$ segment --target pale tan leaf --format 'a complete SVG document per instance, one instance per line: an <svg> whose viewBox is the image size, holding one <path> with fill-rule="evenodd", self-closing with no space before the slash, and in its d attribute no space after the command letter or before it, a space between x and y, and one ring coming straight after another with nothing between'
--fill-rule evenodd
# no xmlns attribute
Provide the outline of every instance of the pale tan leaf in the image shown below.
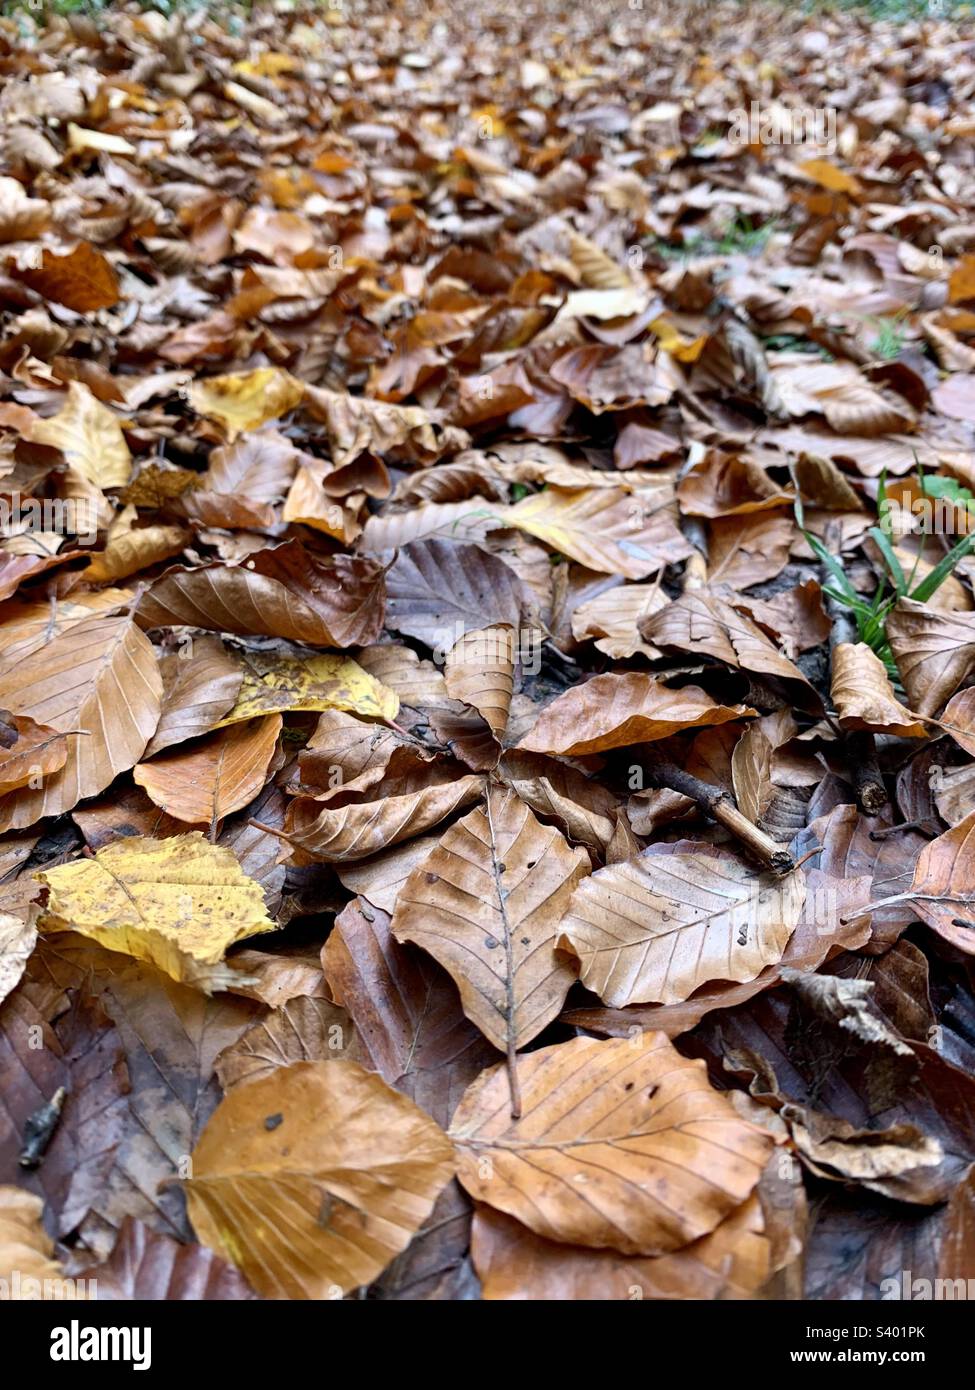
<svg viewBox="0 0 975 1390"><path fill-rule="evenodd" d="M452 827L399 893L391 930L398 940L419 944L448 970L458 985L465 1013L500 1051L513 1051L528 1044L556 1015L575 976L570 964L555 952L556 932L575 886L589 870L588 855L581 849L571 850L557 830L543 826L513 792L492 787L484 809L478 807Z"/></svg>
<svg viewBox="0 0 975 1390"><path fill-rule="evenodd" d="M854 730L865 730L905 737L924 737L928 731L925 724L912 718L910 712L897 700L883 663L866 643L838 643L832 653L831 698L842 728Z"/></svg>
<svg viewBox="0 0 975 1390"><path fill-rule="evenodd" d="M508 1104L508 1081L503 1065L482 1074L466 1094L449 1132L457 1147L459 1180L471 1195L510 1215L546 1239L590 1247L610 1247L625 1254L662 1255L710 1233L753 1193L774 1142L769 1134L739 1119L728 1100L710 1087L703 1062L682 1058L661 1033L644 1033L634 1038L602 1041L579 1037L519 1057L517 1065L523 1101L522 1117L512 1121Z"/></svg>
<svg viewBox="0 0 975 1390"><path fill-rule="evenodd" d="M67 735L68 749L65 767L46 778L42 788L17 790L0 801L0 829L23 828L41 818L72 810L79 800L96 795L139 760L158 723L162 690L154 649L128 614L87 617L67 627L0 677L0 706L26 715Z"/></svg>
<svg viewBox="0 0 975 1390"><path fill-rule="evenodd" d="M798 922L805 897L805 877L799 869L780 879L757 873L746 860L726 850L689 841L652 846L634 859L603 868L578 886L561 927L560 944L579 957L582 982L613 1008L639 1003L680 1003L702 985L717 980L748 982L781 957Z"/></svg>
<svg viewBox="0 0 975 1390"><path fill-rule="evenodd" d="M697 686L670 689L648 674L631 672L596 676L567 691L546 706L529 734L518 745L519 750L565 755L580 755L659 740L685 729L718 724L755 715L755 711L745 706L719 705Z"/></svg>

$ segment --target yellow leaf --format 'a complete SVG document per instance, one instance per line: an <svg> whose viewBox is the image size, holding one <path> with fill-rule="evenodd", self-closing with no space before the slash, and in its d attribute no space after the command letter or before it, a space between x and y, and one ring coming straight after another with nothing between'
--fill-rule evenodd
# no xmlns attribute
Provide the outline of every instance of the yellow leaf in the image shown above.
<svg viewBox="0 0 975 1390"><path fill-rule="evenodd" d="M369 718L394 719L399 709L399 697L350 658L333 654L327 654L305 659L261 656L252 652L248 658L240 691L235 705L215 728L271 712L344 710Z"/></svg>
<svg viewBox="0 0 975 1390"><path fill-rule="evenodd" d="M812 181L831 192L844 193L855 195L861 191L860 185L856 178L827 160L813 159L802 163L799 167Z"/></svg>
<svg viewBox="0 0 975 1390"><path fill-rule="evenodd" d="M678 360L687 363L693 363L698 359L707 341L707 335L702 335L690 341L684 339L673 324L666 317L662 316L650 321L649 329L655 334L662 349Z"/></svg>
<svg viewBox="0 0 975 1390"><path fill-rule="evenodd" d="M81 127L70 121L67 126L69 147L73 150L91 150L100 152L132 155L136 154L136 147L122 137Z"/></svg>
<svg viewBox="0 0 975 1390"><path fill-rule="evenodd" d="M131 471L131 457L119 419L110 409L97 400L88 387L79 382L73 381L68 384L67 400L58 414L33 425L30 435L32 441L60 449L71 467L77 470L88 481L100 488L122 487L128 483Z"/></svg>
<svg viewBox="0 0 975 1390"><path fill-rule="evenodd" d="M293 71L298 65L297 61L292 56L282 53L270 51L262 54L255 60L242 60L232 65L231 71L237 74L254 77L275 77L281 74Z"/></svg>
<svg viewBox="0 0 975 1390"><path fill-rule="evenodd" d="M42 932L75 931L110 949L150 963L179 981L211 993L241 979L223 960L227 949L241 939L276 929L266 911L261 886L247 876L230 849L211 844L197 831L172 838L124 837L105 846L92 858L82 858L36 875L49 890L49 900L37 923Z"/></svg>
<svg viewBox="0 0 975 1390"><path fill-rule="evenodd" d="M194 384L189 390L191 406L199 413L215 418L221 422L231 440L244 432L287 413L302 400L303 386L286 371L271 367L255 369L249 372L209 378Z"/></svg>

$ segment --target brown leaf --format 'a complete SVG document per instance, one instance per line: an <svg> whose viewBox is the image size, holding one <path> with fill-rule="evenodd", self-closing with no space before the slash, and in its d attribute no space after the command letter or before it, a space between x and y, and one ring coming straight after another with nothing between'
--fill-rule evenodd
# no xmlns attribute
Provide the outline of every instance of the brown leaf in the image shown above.
<svg viewBox="0 0 975 1390"><path fill-rule="evenodd" d="M99 1301L252 1301L257 1297L234 1267L200 1245L186 1245L153 1230L138 1220L128 1217L123 1223L114 1249L106 1262L83 1271L79 1278L96 1282Z"/></svg>
<svg viewBox="0 0 975 1390"><path fill-rule="evenodd" d="M773 1145L769 1136L739 1120L727 1099L710 1087L702 1064L682 1058L660 1033L602 1042L580 1037L521 1056L517 1064L523 1100L522 1118L511 1120L504 1066L486 1071L469 1089L449 1131L457 1147L459 1180L471 1195L512 1216L546 1239L590 1247L608 1247L629 1255L662 1255L710 1233L752 1194Z"/></svg>
<svg viewBox="0 0 975 1390"><path fill-rule="evenodd" d="M181 748L137 765L133 771L133 779L167 815L190 824L215 826L228 815L248 805L264 787L282 725L281 714L272 714L222 729L189 749Z"/></svg>
<svg viewBox="0 0 975 1390"><path fill-rule="evenodd" d="M749 707L717 705L700 687L686 686L679 690L668 688L649 675L632 672L595 676L549 703L527 736L517 745L519 750L566 755L581 755L666 738L681 730L707 725L715 725L756 714Z"/></svg>
<svg viewBox="0 0 975 1390"><path fill-rule="evenodd" d="M163 685L162 708L157 728L145 751L147 757L209 731L233 706L239 693L243 674L241 666L218 637L196 636L176 653L162 658L159 665Z"/></svg>
<svg viewBox="0 0 975 1390"><path fill-rule="evenodd" d="M33 780L39 781L63 767L67 759L67 740L65 735L24 715L14 715L0 709L0 795L25 786Z"/></svg>
<svg viewBox="0 0 975 1390"><path fill-rule="evenodd" d="M966 818L924 847L918 855L911 892L912 911L941 936L966 954L975 954L975 810Z"/></svg>
<svg viewBox="0 0 975 1390"><path fill-rule="evenodd" d="M391 933L389 914L359 899L349 904L338 917L322 953L322 963L333 999L345 1006L356 1028L356 1045L362 1060L446 1127L465 1089L497 1055L463 1013L456 988L447 973L420 951L400 944Z"/></svg>
<svg viewBox="0 0 975 1390"><path fill-rule="evenodd" d="M924 737L927 732L926 725L911 718L910 713L896 698L882 661L866 643L838 643L832 653L831 697L842 728L898 735L902 737Z"/></svg>
<svg viewBox="0 0 975 1390"><path fill-rule="evenodd" d="M23 828L46 816L57 815L72 809L79 800L95 795L140 759L158 721L162 688L153 647L128 615L88 617L70 626L0 676L0 704L67 735L67 759L64 767L46 778L42 788L17 790L0 801L0 829Z"/></svg>
<svg viewBox="0 0 975 1390"><path fill-rule="evenodd" d="M886 633L912 708L919 714L934 715L954 692L975 663L975 614L940 612L923 603L907 598L901 598L886 621Z"/></svg>
<svg viewBox="0 0 975 1390"><path fill-rule="evenodd" d="M570 850L558 831L542 825L512 791L491 788L484 810L479 807L453 826L399 893L391 930L399 941L411 941L425 949L447 969L459 988L465 1013L499 1050L512 1054L532 1040L557 1015L575 974L569 963L555 953L557 930L575 885L590 870L584 850Z"/></svg>
<svg viewBox="0 0 975 1390"><path fill-rule="evenodd" d="M735 854L703 844L682 840L676 844L655 844L635 859L601 869L578 885L560 928L559 945L579 957L582 982L609 1005L618 1008L634 1003L680 1003L702 985L716 980L751 981L767 966L779 962L800 917L807 890L801 869L779 879L756 874L753 867Z"/></svg>
<svg viewBox="0 0 975 1390"><path fill-rule="evenodd" d="M368 558L338 555L325 559L307 551L299 541L292 541L276 549L262 550L241 566L217 562L192 569L173 568L156 581L141 598L138 609L139 622L146 628L187 625L237 634L274 636L321 647L346 647L374 641L382 627L384 590L382 569Z"/></svg>
<svg viewBox="0 0 975 1390"><path fill-rule="evenodd" d="M109 261L88 242L80 242L70 253L60 255L44 247L40 267L19 271L19 278L44 298L80 313L88 313L115 305L120 300L120 290L116 276Z"/></svg>
<svg viewBox="0 0 975 1390"><path fill-rule="evenodd" d="M296 1064L235 1087L217 1108L193 1154L193 1177L185 1184L190 1218L203 1245L231 1257L254 1288L267 1298L329 1298L369 1282L401 1251L428 1215L452 1171L452 1148L440 1129L412 1103L350 1061Z"/></svg>
<svg viewBox="0 0 975 1390"><path fill-rule="evenodd" d="M290 840L315 858L328 862L357 861L427 831L450 815L468 805L479 796L483 783L482 778L470 774L448 784L435 784L398 795L389 795L380 800L333 809L307 797L295 798L288 810L285 830Z"/></svg>

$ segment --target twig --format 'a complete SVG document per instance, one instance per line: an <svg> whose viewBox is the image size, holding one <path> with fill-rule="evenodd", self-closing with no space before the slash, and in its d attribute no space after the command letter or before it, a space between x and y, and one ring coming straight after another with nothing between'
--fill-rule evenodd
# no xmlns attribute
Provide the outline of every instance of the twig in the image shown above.
<svg viewBox="0 0 975 1390"><path fill-rule="evenodd" d="M788 872L796 867L789 850L774 840L745 816L725 790L703 781L668 762L656 761L645 770L648 780L658 788L668 788L693 800L703 812L721 824L735 836L754 857L767 867L778 873Z"/></svg>

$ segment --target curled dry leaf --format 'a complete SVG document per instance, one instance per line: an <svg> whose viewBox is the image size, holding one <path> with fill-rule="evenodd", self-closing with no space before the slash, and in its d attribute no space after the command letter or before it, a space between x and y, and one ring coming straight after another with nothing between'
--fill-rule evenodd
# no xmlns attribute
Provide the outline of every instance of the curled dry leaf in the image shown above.
<svg viewBox="0 0 975 1390"><path fill-rule="evenodd" d="M866 730L906 737L924 737L928 731L925 724L912 718L910 712L897 700L882 661L865 643L837 643L832 652L831 697L842 728L854 730Z"/></svg>
<svg viewBox="0 0 975 1390"><path fill-rule="evenodd" d="M279 1068L298 1062L316 1062L341 1058L353 1042L353 1031L346 1011L322 997L298 996L285 1002L258 1022L216 1059L216 1071L224 1092L245 1081L270 1075Z"/></svg>
<svg viewBox="0 0 975 1390"><path fill-rule="evenodd" d="M231 851L208 843L199 832L166 839L127 837L104 846L96 855L41 872L38 877L49 893L38 923L42 932L75 931L115 951L149 962L173 978L207 991L226 988L236 974L224 960L226 949L237 941L275 928L265 909L261 888L244 874Z"/></svg>
<svg viewBox="0 0 975 1390"><path fill-rule="evenodd" d="M581 980L608 1005L618 1008L635 1003L679 1004L705 983L720 980L744 982L755 979L766 966L779 962L800 918L806 893L805 877L800 869L780 878L756 874L752 866L731 852L689 841L653 845L635 859L613 864L595 873L578 886L560 928L559 944L579 957Z"/></svg>
<svg viewBox="0 0 975 1390"><path fill-rule="evenodd" d="M482 777L469 775L447 784L432 784L415 791L386 796L381 799L333 809L307 797L295 797L289 808L285 826L288 839L313 857L328 862L357 861L419 835L477 799L483 785Z"/></svg>
<svg viewBox="0 0 975 1390"><path fill-rule="evenodd" d="M446 967L459 988L465 1013L498 1049L511 1055L536 1037L558 1013L575 975L570 963L555 952L557 931L576 884L589 872L588 855L581 849L571 850L557 830L543 826L512 790L490 787L484 808L478 807L447 831L440 843L410 877L399 894L391 928L396 940L415 942Z"/></svg>
<svg viewBox="0 0 975 1390"><path fill-rule="evenodd" d="M718 704L697 686L670 689L649 675L631 672L596 676L571 689L545 707L532 729L517 745L519 750L565 755L581 755L666 738L685 729L720 724L754 715L757 711L742 705L728 706Z"/></svg>
<svg viewBox="0 0 975 1390"><path fill-rule="evenodd" d="M444 677L449 696L474 708L481 715L497 738L502 738L507 724L513 690L516 632L511 624L496 624L465 632L445 656Z"/></svg>
<svg viewBox="0 0 975 1390"><path fill-rule="evenodd" d="M640 626L641 635L648 641L660 647L670 647L696 654L703 652L733 667L782 681L797 704L816 712L822 708L819 697L796 666L777 650L757 625L717 595L704 592L686 593L642 622Z"/></svg>
<svg viewBox="0 0 975 1390"><path fill-rule="evenodd" d="M909 897L912 911L941 936L966 954L975 954L975 810L936 839L924 845L918 856Z"/></svg>
<svg viewBox="0 0 975 1390"><path fill-rule="evenodd" d="M172 751L135 767L133 777L160 809L177 820L214 827L228 815L248 805L264 787L282 726L281 714L273 714L232 725L210 736L191 748Z"/></svg>
<svg viewBox="0 0 975 1390"><path fill-rule="evenodd" d="M975 614L942 612L909 598L901 598L893 610L886 623L886 633L912 709L923 715L934 715L954 692L975 664Z"/></svg>
<svg viewBox="0 0 975 1390"><path fill-rule="evenodd" d="M67 759L67 737L53 728L37 723L27 715L15 715L0 709L0 795L28 785L33 780L40 780L63 767Z"/></svg>
<svg viewBox="0 0 975 1390"><path fill-rule="evenodd" d="M578 1038L521 1056L517 1064L523 1103L521 1119L511 1119L504 1067L485 1071L468 1091L449 1130L457 1148L459 1180L472 1196L508 1214L545 1239L594 1248L608 1247L626 1254L655 1256L679 1249L710 1232L752 1195L775 1141L766 1133L739 1119L729 1101L709 1085L703 1063L682 1058L660 1032L623 1040Z"/></svg>
<svg viewBox="0 0 975 1390"><path fill-rule="evenodd" d="M147 757L209 731L233 706L240 690L243 672L240 664L218 637L203 635L194 638L177 652L161 659L159 667L163 685L162 707L157 728L145 751Z"/></svg>
<svg viewBox="0 0 975 1390"><path fill-rule="evenodd" d="M298 1063L234 1087L216 1110L192 1156L193 1176L185 1185L190 1218L201 1243L234 1262L258 1293L267 1298L322 1299L341 1295L374 1279L407 1244L431 1211L437 1197L452 1175L452 1147L438 1126L414 1104L353 1062Z"/></svg>
<svg viewBox="0 0 975 1390"><path fill-rule="evenodd" d="M970 687L952 697L946 705L940 725L947 730L958 745L975 757L975 687Z"/></svg>

